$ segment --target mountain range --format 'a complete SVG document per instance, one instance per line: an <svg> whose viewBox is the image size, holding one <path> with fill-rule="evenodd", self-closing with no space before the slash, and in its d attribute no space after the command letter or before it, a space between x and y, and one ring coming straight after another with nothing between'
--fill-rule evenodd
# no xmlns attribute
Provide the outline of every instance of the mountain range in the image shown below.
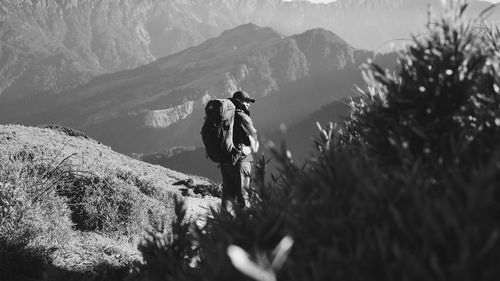
<svg viewBox="0 0 500 281"><path fill-rule="evenodd" d="M388 40L409 38L409 32L419 32L426 23L428 2L438 9L440 0L341 0L328 4L314 4L306 1L286 2L279 0L172 0L165 1L141 0L134 1L114 0L6 0L0 2L0 102L5 103L9 101L40 93L60 93L88 82L95 76L137 67L196 45L227 30L249 22L262 26L268 26L285 35L297 34L313 28L322 28L336 33L357 48L374 50L385 49ZM470 10L473 15L488 6L488 2L472 1ZM491 17L498 18L498 12Z"/></svg>
<svg viewBox="0 0 500 281"><path fill-rule="evenodd" d="M198 162L204 157L199 132L203 117L203 107L208 99L227 97L236 90L243 89L258 99L250 111L262 138L278 138L277 129L283 124L291 129L283 136L299 159L305 158L310 148L315 118L326 122L325 115L334 120L346 109L341 104L324 106L353 95L353 86L363 84L359 66L370 58L391 69L395 63L395 54L384 55L357 48L352 45L376 49L375 41L408 36L410 31L418 33L427 19L427 2L439 10L439 1L379 0L375 1L353 0L340 0L327 5L304 2L284 2L280 0L134 1L40 1L1 1L0 6L0 123L17 123L35 125L55 123L78 129L121 152L145 154L144 160L174 168L211 177L216 169L203 171L184 164ZM191 147L186 152L165 157L155 153L173 148ZM488 6L487 2L472 2L468 13L474 15ZM249 22L261 23L263 27Z"/></svg>
<svg viewBox="0 0 500 281"><path fill-rule="evenodd" d="M355 49L334 33L321 29L313 29L297 35L285 36L271 29L250 24L245 24L224 32L219 36L196 46L137 68L96 77L91 82L59 95L39 95L12 105L0 105L0 119L4 122L17 122L34 125L56 123L78 129L122 152L133 152L150 153L176 146L201 146L199 132L204 115L203 106L208 99L227 97L238 89L243 89L259 100L252 109L254 122L262 132L271 131L282 123L290 124L304 118L314 111L337 98L350 96L353 85L361 83L360 64L373 57L373 53Z"/></svg>

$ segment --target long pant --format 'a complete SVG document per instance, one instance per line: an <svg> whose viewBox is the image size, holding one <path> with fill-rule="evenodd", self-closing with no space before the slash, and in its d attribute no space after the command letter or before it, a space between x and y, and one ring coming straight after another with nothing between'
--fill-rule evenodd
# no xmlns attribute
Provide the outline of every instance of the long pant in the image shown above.
<svg viewBox="0 0 500 281"><path fill-rule="evenodd" d="M241 207L245 207L248 200L248 191L250 187L250 180L251 176L252 162L246 161L238 162L234 165L230 164L221 164L220 166L222 177L223 182L222 197L222 207L226 209L228 202L235 202Z"/></svg>

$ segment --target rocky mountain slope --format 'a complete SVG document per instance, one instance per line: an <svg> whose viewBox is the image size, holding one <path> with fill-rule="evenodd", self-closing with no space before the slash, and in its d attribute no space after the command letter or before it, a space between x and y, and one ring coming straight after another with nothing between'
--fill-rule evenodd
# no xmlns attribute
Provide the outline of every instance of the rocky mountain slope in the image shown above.
<svg viewBox="0 0 500 281"><path fill-rule="evenodd" d="M322 29L314 29L301 34L286 37L269 28L263 28L249 23L227 31L197 46L132 70L101 76L82 86L60 96L43 95L30 101L7 106L0 106L0 118L5 122L19 122L30 124L59 123L82 130L99 140L122 152L153 152L176 146L196 146L201 144L199 133L204 114L203 106L207 99L227 97L238 89L243 89L259 99L252 110L256 124L263 131L277 126L282 122L286 123L296 121L335 98L349 96L354 83L361 80L358 65L374 54L356 50L335 34Z"/></svg>
<svg viewBox="0 0 500 281"><path fill-rule="evenodd" d="M223 31L245 23L251 22L261 26L268 26L286 35L297 34L313 28L322 28L333 31L356 47L376 50L387 40L409 37L409 31L418 32L426 21L428 1L433 2L435 7L440 7L437 0L414 1L406 0L379 0L375 1L355 0L340 0L327 5L307 2L284 2L280 0L165 0L161 1L145 0L92 0L88 1L72 0L0 0L0 100L4 103L10 100L39 93L59 93L65 90L85 83L97 75L133 68L196 45L210 38L217 36ZM486 2L473 1L471 10L473 14L487 6Z"/></svg>

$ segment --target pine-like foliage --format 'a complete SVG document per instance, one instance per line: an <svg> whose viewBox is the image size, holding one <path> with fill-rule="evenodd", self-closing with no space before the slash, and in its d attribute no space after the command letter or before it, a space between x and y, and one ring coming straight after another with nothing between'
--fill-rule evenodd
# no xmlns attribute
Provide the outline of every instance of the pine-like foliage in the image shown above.
<svg viewBox="0 0 500 281"><path fill-rule="evenodd" d="M443 165L455 163L467 168L476 165L491 153L492 149L500 140L500 76L499 29L489 29L480 21L466 21L462 18L467 5L456 6L429 28L429 34L422 38L414 38L414 43L399 58L400 71L394 76L373 64L365 66L364 77L368 84L368 91L360 91L364 97L362 102L354 105L354 110L345 135L349 143L362 142L367 151L379 165L398 166L420 160L434 164L435 157Z"/></svg>
<svg viewBox="0 0 500 281"><path fill-rule="evenodd" d="M500 255L500 153L499 35L497 31L478 29L478 22L466 22L462 17L466 5L456 5L444 18L429 26L427 34L418 39L400 55L398 72L393 76L371 63L363 70L368 85L360 102L353 102L352 116L336 134L333 126L322 129L316 143L319 153L305 170L296 167L285 147L273 150L281 168L276 182L264 183L265 160L259 161L257 185L251 208L236 211L234 216L224 211L213 211L204 227L193 227L191 233L196 250L191 258L196 260L178 280L384 280L499 280L500 270L497 265ZM284 236L290 236L295 242L288 256L278 243ZM177 266L177 262L163 255L164 267ZM243 248L247 254L232 250L231 244ZM277 265L284 255L288 258L282 267Z"/></svg>

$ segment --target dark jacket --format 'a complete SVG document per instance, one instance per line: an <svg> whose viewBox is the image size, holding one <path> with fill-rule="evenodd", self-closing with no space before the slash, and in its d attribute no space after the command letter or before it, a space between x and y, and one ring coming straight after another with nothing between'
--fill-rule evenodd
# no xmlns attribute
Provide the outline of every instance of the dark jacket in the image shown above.
<svg viewBox="0 0 500 281"><path fill-rule="evenodd" d="M246 109L242 103L235 99L230 99L236 107L236 110L233 128L233 143L235 147L239 149L243 146L250 146L250 140L249 136L252 136L255 141L257 141L257 132L250 117L250 112ZM254 161L251 152L249 155L243 157L238 161Z"/></svg>

